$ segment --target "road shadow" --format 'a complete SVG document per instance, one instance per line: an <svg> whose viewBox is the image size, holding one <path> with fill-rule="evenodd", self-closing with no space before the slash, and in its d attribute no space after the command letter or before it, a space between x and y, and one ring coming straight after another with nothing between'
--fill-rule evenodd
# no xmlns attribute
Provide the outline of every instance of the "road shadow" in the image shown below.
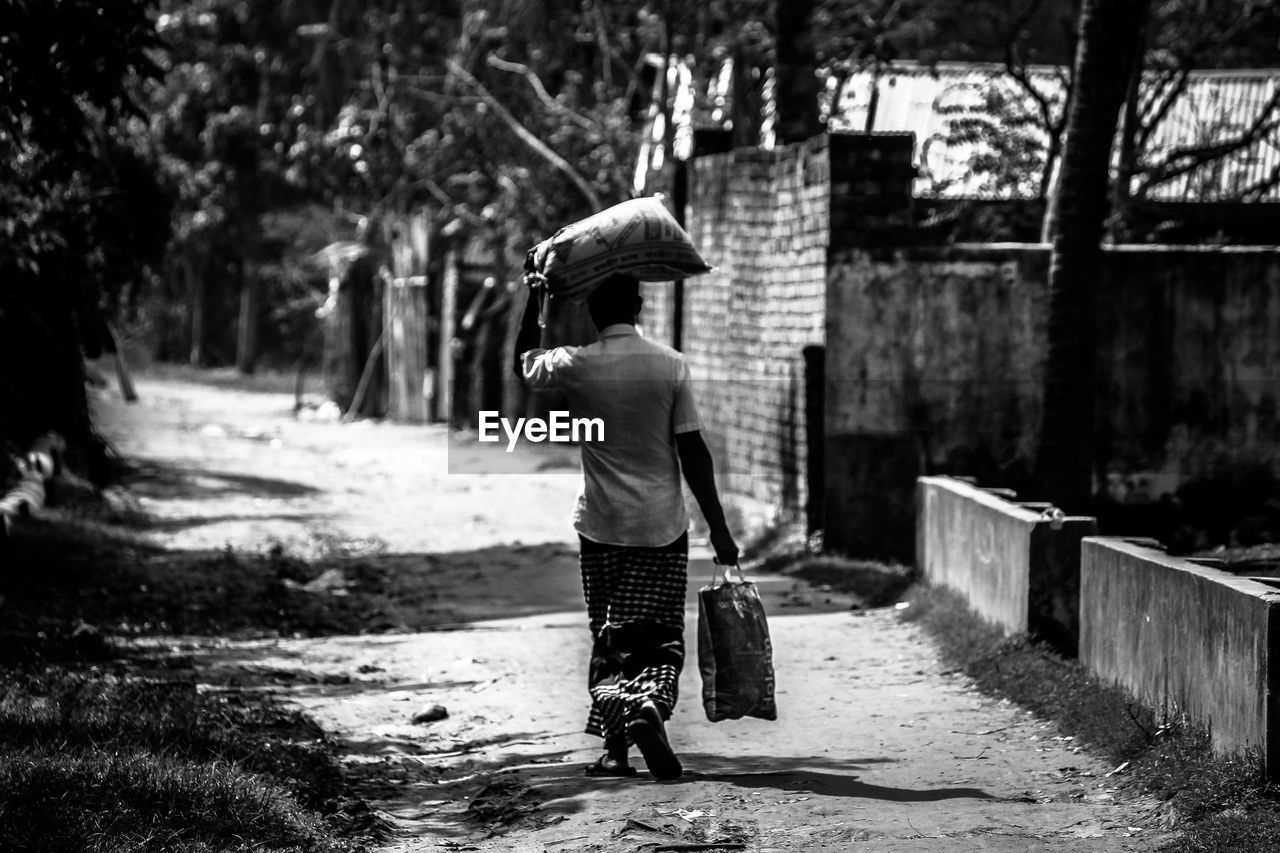
<svg viewBox="0 0 1280 853"><path fill-rule="evenodd" d="M993 795L978 788L955 787L916 789L894 787L862 782L854 772L849 774L803 769L796 770L729 773L692 773L685 776L685 781L706 781L721 782L748 789L770 789L788 793L800 792L823 796L879 800L897 802L933 802L952 799L996 799Z"/></svg>
<svg viewBox="0 0 1280 853"><path fill-rule="evenodd" d="M191 516L180 518L149 518L130 524L134 529L154 533L176 533L201 527L238 522L253 522L284 521L301 523L325 517L314 513L288 513L242 514L229 513L203 516Z"/></svg>
<svg viewBox="0 0 1280 853"><path fill-rule="evenodd" d="M298 381L296 372L258 371L251 375L246 375L233 368L190 367L186 365L154 362L139 372L139 380L145 385L156 383L168 383L201 387L210 387L233 392L287 397L292 404ZM113 369L113 364L105 363L98 366L106 374ZM314 371L311 377L314 383Z"/></svg>
<svg viewBox="0 0 1280 853"><path fill-rule="evenodd" d="M479 829L492 836L523 828L539 828L555 824L585 810L603 794L634 786L655 786L674 792L687 785L713 783L742 788L773 791L780 799L797 794L900 803L925 803L956 799L992 800L997 798L982 789L969 787L910 788L881 785L860 781L858 774L872 765L890 763L893 759L871 757L837 761L808 761L805 766L784 767L790 760L766 756L749 756L731 760L693 754L686 755L690 764L705 762L712 770L688 772L679 780L656 784L643 769L633 778L594 778L585 776L582 762L570 759L570 752L549 747L544 754L529 756L518 767L501 767L510 757L492 756L483 761L451 768L451 773L460 774L458 783L437 778L429 788L454 800L452 805L443 804L431 820L433 832L455 838L475 834ZM490 792L495 784L503 786L502 794L511 796L510 821L486 822L457 804L462 801L474 801ZM421 795L422 791L396 791L400 801ZM368 780L373 785L385 783L385 777ZM736 766L771 769L734 770ZM368 794L376 796L377 790L369 787Z"/></svg>
<svg viewBox="0 0 1280 853"><path fill-rule="evenodd" d="M337 554L312 560L297 557L278 547L252 553L228 548L170 551L146 539L146 524L112 518L90 521L50 517L18 520L13 529L0 578L0 596L6 617L0 635L68 634L86 625L106 636L129 638L176 634L236 638L386 634L462 628L481 620L540 615L583 609L576 550L557 542L498 546L438 553Z"/></svg>
<svg viewBox="0 0 1280 853"><path fill-rule="evenodd" d="M298 498L322 493L318 488L293 481L154 461L133 459L122 479L122 484L139 497L155 500L195 500L239 496L281 499Z"/></svg>
<svg viewBox="0 0 1280 853"><path fill-rule="evenodd" d="M682 778L661 784L678 786L683 784L715 782L747 789L768 789L783 794L803 793L821 796L903 802L933 802L951 799L996 799L993 795L980 789L968 787L904 788L881 785L862 781L858 776L875 765L897 763L897 759L878 757L863 757L839 760L816 758L799 759L757 755L727 757L697 753L681 753L687 770ZM568 768L534 768L526 771L536 787L555 797L571 797L584 794L598 786L602 780L584 776L581 766ZM650 778L642 771L633 781L651 782Z"/></svg>

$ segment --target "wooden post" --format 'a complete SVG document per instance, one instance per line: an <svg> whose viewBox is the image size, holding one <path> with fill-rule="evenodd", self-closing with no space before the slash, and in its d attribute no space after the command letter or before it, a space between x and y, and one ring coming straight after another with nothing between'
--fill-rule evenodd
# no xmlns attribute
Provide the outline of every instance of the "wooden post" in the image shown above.
<svg viewBox="0 0 1280 853"><path fill-rule="evenodd" d="M388 415L392 420L419 423L426 422L430 416L423 393L422 380L427 370L427 352L426 329L427 318L425 277L397 277L390 281L384 290L386 331L385 348L387 368L389 375L389 404Z"/></svg>
<svg viewBox="0 0 1280 853"><path fill-rule="evenodd" d="M807 533L811 534L824 529L823 509L824 505L826 463L825 458L825 347L821 345L809 345L802 350L805 365L804 376L804 401L806 424L806 477L807 481L806 524Z"/></svg>
<svg viewBox="0 0 1280 853"><path fill-rule="evenodd" d="M435 400L436 404L435 418L447 424L451 422L454 371L453 341L455 337L459 272L458 249L451 247L447 252L445 258L441 297L440 331L438 345L438 365Z"/></svg>
<svg viewBox="0 0 1280 853"><path fill-rule="evenodd" d="M391 269L382 271L384 307L383 326L385 362L388 380L388 417L395 421L421 423L431 420L433 412L425 382L431 374L429 367L429 329L430 317L428 288L432 286L427 275L430 250L430 213L424 210L409 216L402 214L386 222L388 238L391 248Z"/></svg>

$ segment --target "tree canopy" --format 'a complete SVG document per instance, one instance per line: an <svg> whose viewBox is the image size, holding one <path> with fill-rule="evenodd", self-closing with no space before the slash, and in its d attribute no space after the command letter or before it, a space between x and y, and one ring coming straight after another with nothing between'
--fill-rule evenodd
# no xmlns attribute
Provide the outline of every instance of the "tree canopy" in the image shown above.
<svg viewBox="0 0 1280 853"><path fill-rule="evenodd" d="M808 98L817 94L803 67L810 62L837 76L911 60L972 59L1002 62L1015 84L1033 91L1032 106L1008 96L994 109L1017 114L1008 121L959 128L1003 139L975 168L1029 170L1047 161L1038 189L1044 195L1059 145L1067 99L1038 95L1025 69L1038 63L1064 63L1072 53L1075 0L864 0L820 0L786 7L773 0L721 0L692 4L658 0L455 0L286 0L277 4L233 0L0 0L0 224L1 322L67 310L58 322L26 323L68 350L67 335L93 352L105 342L98 309L123 310L163 357L226 363L235 357L229 330L262 322L268 348L285 360L307 359L325 281L314 254L329 241L379 236L378 223L411 210L429 209L436 227L486 229L514 255L562 225L630 195L641 129L649 109L671 110L665 58L679 55L706 72L731 58L738 69L736 135L746 143L768 67L789 66L777 81ZM1164 82L1124 122L1126 175L1118 185L1136 195L1247 139L1233 137L1155 157L1149 129L1195 67L1257 63L1274 47L1280 12L1256 0L1161 0L1151 8L1143 67ZM1243 133L1266 131L1280 104ZM1034 137L1041 126L1049 129L1049 150ZM197 316L210 331L189 339ZM55 298L57 310L31 306Z"/></svg>

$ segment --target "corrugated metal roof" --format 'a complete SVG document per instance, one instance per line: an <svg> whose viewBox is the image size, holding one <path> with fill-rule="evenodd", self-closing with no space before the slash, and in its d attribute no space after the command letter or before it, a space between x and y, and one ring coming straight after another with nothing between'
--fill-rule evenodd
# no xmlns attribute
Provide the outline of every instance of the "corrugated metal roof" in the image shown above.
<svg viewBox="0 0 1280 853"><path fill-rule="evenodd" d="M1280 109L1267 110L1280 88L1280 69L1192 72L1184 90L1149 137L1143 162L1159 163L1173 150L1234 140L1256 122L1270 117L1270 129L1251 145L1151 188L1148 198L1171 201L1216 201L1240 198L1250 188L1266 182L1280 163ZM999 122L986 106L992 93L1002 93L1011 105L1032 114L1038 105L1001 66L952 63L935 68L911 67L897 69L878 80L879 100L871 129L878 131L914 131L922 180L915 190L921 195L970 196L1024 196L1035 191L1030 180L1017 191L995 191L989 176L974 173L970 165L977 146L953 142L950 132L956 120L976 118ZM828 121L831 130L865 130L873 83L870 73L853 75L844 87L836 116ZM1060 112L1065 89L1062 69L1049 66L1028 68L1028 80ZM1257 196L1259 200L1280 201L1280 188L1273 187ZM1151 97L1158 78L1148 74L1144 96ZM1049 137L1042 129L1036 135L1045 147Z"/></svg>
<svg viewBox="0 0 1280 853"><path fill-rule="evenodd" d="M902 64L875 81L869 71L849 76L831 115L837 82L829 77L823 111L831 131L887 131L915 133L919 175L914 192L921 196L966 197L1035 197L1043 167L1025 161L1017 172L1007 171L1001 178L973 169L974 158L983 151L982 143L960 142L953 131L963 122L988 124L992 133L1021 134L1031 148L1038 147L1040 164L1049 139L1038 119L1038 105L1001 65L974 63L941 63L932 67ZM1269 123L1255 143L1150 188L1147 197L1154 200L1207 202L1240 199L1280 201L1280 186L1249 193L1280 173L1280 107L1272 109L1280 91L1280 69L1208 70L1191 72L1184 90L1149 137L1143 162L1158 163L1176 149L1219 143L1235 138L1262 118ZM729 72L723 67L701 92L694 92L693 76L682 62L671 71L681 95L676 106L677 156L687 156L686 140L693 124L724 122L728 113ZM1051 66L1029 66L1026 78L1057 111L1061 111L1065 88L1065 70ZM646 162L652 164L653 146L648 140L661 140L661 132L651 123L637 176L639 182ZM1157 76L1148 75L1143 97L1151 98L1157 89ZM869 127L873 85L880 95ZM695 104L714 104L708 115L700 115ZM1003 116L991 108L995 101L1003 101Z"/></svg>
<svg viewBox="0 0 1280 853"><path fill-rule="evenodd" d="M1275 102L1280 83L1280 69L1232 74L1197 74L1190 80L1186 91L1153 134L1149 148L1155 156L1148 159L1158 161L1162 153L1190 144L1202 144L1239 138L1259 121L1269 122L1270 128L1254 144L1192 171L1158 188L1152 197L1181 201L1211 201L1238 198L1270 179L1280 170L1280 112ZM1257 195L1260 200L1280 201L1280 188L1272 187Z"/></svg>
<svg viewBox="0 0 1280 853"><path fill-rule="evenodd" d="M987 99L995 92L1014 94L1018 85L994 66L972 65L946 65L937 67L933 73L923 68L901 68L874 81L870 73L853 74L845 83L834 115L827 109L828 128L833 131L894 131L915 133L919 176L915 189L917 194L955 197L1034 196L1038 176L1028 175L1025 187L1010 187L1002 193L989 186L992 176L976 173L970 164L979 147L951 140L951 128L956 121L978 117L992 118L986 107ZM1061 104L1063 86L1047 73L1036 74L1033 84L1054 102ZM870 123L873 85L878 83L878 99ZM1017 92L1018 103L1033 109L1031 99ZM835 95L835 80L828 84L828 99ZM1042 145L1047 143L1046 133L1035 134Z"/></svg>

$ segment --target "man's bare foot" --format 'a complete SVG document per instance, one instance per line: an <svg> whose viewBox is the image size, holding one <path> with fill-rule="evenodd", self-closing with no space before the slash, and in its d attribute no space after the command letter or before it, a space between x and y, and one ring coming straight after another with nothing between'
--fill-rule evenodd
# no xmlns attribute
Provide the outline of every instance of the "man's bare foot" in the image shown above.
<svg viewBox="0 0 1280 853"><path fill-rule="evenodd" d="M607 755L602 755L597 761L585 767L583 772L589 777L618 777L627 778L637 776L637 769L626 762Z"/></svg>

